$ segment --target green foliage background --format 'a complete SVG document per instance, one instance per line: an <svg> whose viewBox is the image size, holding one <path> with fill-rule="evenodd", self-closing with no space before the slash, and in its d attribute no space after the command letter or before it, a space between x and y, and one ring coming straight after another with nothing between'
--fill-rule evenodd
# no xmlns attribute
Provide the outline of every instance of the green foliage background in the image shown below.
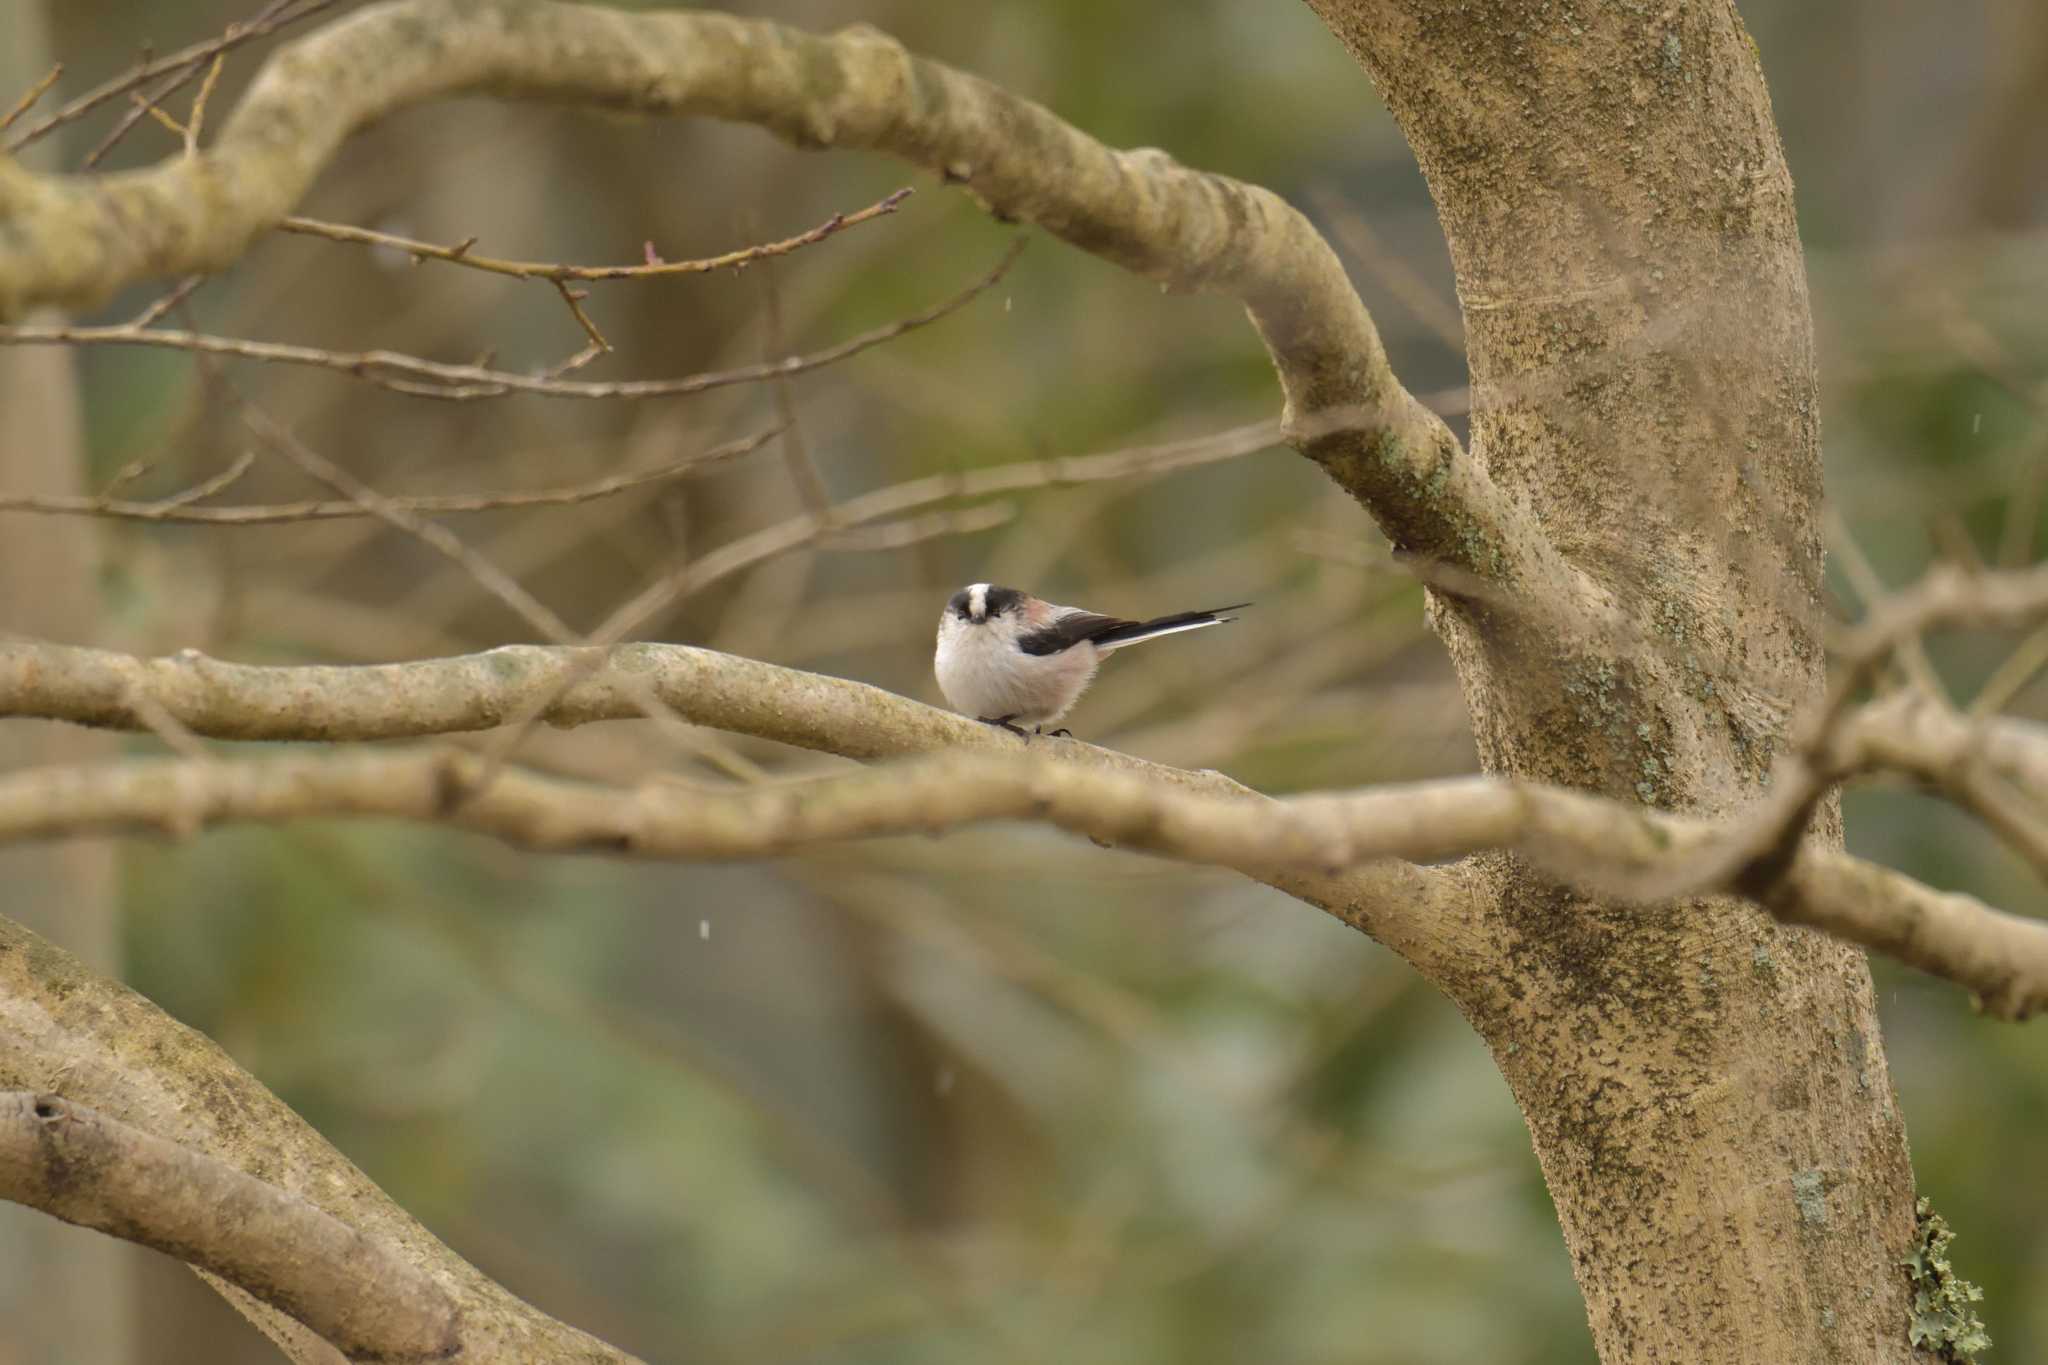
<svg viewBox="0 0 2048 1365"><path fill-rule="evenodd" d="M1460 1017L1387 953L1307 908L1240 883L1013 830L843 850L768 866L683 868L527 857L472 838L384 827L227 832L123 855L130 981L227 1047L453 1246L544 1307L659 1362L1581 1362L1592 1350L1544 1188L1506 1090ZM1942 545L1995 559L2040 549L2048 261L2048 12L2027 0L1919 9L1828 0L1754 0L1743 7L1762 50L1799 189L1821 336L1830 493L1885 581L1909 581ZM1243 624L1123 657L1071 721L1083 736L1285 791L1468 771L1462 704L1410 587L1362 574L1325 547L1378 544L1364 517L1300 459L1279 451L1154 482L1034 494L997 530L889 551L799 553L688 602L662 632L928 696L930 623L952 586L984 576L1127 613L1257 597ZM403 114L354 141L313 193L308 213L534 258L630 262L650 243L671 259L790 233L914 183L906 209L775 267L789 342L811 348L944 297L988 266L1008 235L956 194L875 156L797 154L754 130L462 102ZM864 20L1050 106L1093 134L1271 185L1331 226L1411 388L1457 393L1461 353L1399 300L1395 270L1453 300L1425 186L1367 82L1303 6L1154 0L939 6L904 0L782 0L743 8L816 28ZM1000 288L951 321L794 386L805 440L837 496L936 471L1118 447L1272 416L1276 389L1255 339L1229 304L1176 297L1042 238ZM142 530L78 525L105 538L111 647L277 661L395 659L527 639L521 624L416 545L367 525ZM1878 964L1887 1042L1921 1185L1959 1235L1950 1259L1981 1285L1998 1361L2048 1360L2048 1032L1981 1021L1958 991ZM639 408L520 400L459 408L379 393L323 373L234 370L238 385L385 492L544 486L671 459L773 420L761 388ZM197 298L203 324L240 335L540 366L579 344L552 291L276 236ZM668 560L801 510L773 453L664 495L464 519L455 528L586 627ZM145 492L183 487L239 453L234 421L181 357L104 351L80 356L94 483L146 458ZM673 375L759 357L769 271L598 290L589 306L620 352L592 374ZM2040 887L1975 824L1908 791L1866 791L1847 801L1855 851L2010 907L2040 907ZM248 7L215 0L71 0L50 10L66 91L221 27ZM163 1361L263 1361L269 1348L186 1277L165 1269L141 1304ZM542 739L534 761L617 778L699 768L625 725ZM2011 642L1940 641L1942 676L1966 698ZM261 464L236 497L304 496L291 471ZM145 122L114 160L136 165L173 149ZM245 56L223 78L224 102L254 70ZM2048 713L2040 682L2013 709ZM72 165L99 130L66 139Z"/></svg>

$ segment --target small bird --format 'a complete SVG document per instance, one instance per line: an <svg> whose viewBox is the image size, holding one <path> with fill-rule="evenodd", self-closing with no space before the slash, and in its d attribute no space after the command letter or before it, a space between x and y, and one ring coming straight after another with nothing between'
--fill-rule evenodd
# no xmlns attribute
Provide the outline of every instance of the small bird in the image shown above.
<svg viewBox="0 0 2048 1365"><path fill-rule="evenodd" d="M1223 615L1250 603L1134 621L1049 603L1015 589L983 583L966 586L950 598L938 627L934 670L942 692L955 710L1028 739L1021 722L1039 729L1065 715L1092 681L1103 654L1143 640L1224 623L1237 618Z"/></svg>

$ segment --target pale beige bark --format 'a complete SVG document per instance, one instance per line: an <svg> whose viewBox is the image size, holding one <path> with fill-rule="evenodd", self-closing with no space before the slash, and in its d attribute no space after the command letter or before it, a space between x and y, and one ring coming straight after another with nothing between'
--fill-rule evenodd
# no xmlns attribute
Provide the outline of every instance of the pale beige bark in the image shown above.
<svg viewBox="0 0 2048 1365"><path fill-rule="evenodd" d="M1023 752L1011 735L863 684L689 646L645 643L611 649L510 646L475 655L390 665L253 667L187 654L154 660L55 645L0 644L0 713L132 730L173 727L178 738L338 742L425 738L491 729L529 711L555 728L641 717L650 702L691 723L863 760L978 751L1013 761L944 763L730 794L565 785L515 771L494 775L462 753L250 763L198 755L185 762L47 768L0 778L0 843L102 830L189 833L216 823L356 815L457 824L536 849L599 848L662 858L760 857L820 842L1004 819L1041 819L1097 840L1239 869L1324 908L1389 944L1431 977L1486 957L1466 918L1448 909L1465 894L1461 873L1372 860L1437 861L1487 849L1514 850L1577 889L1650 902L1727 890L1753 897L1781 919L1879 950L1970 989L1986 1011L2022 1020L2048 1009L2048 926L1931 889L1798 838L1814 805L1844 777L1902 774L1950 795L2048 872L2048 823L2028 804L2048 763L2048 730L2014 720L1972 726L1937 699L1908 691L1830 717L1801 760L1781 765L1774 792L1735 822L1690 819L1516 779L1453 780L1268 801L1220 773L1173 769L1079 742L1042 739ZM2048 573L2032 574L2041 591L2007 598L2048 615ZM1968 602L1978 615L2002 594L1989 589Z"/></svg>
<svg viewBox="0 0 2048 1365"><path fill-rule="evenodd" d="M1375 80L1428 177L1456 268L1474 390L1472 453L1494 482L1526 502L1566 560L1607 589L1638 635L1597 649L1536 638L1474 613L1440 613L1488 771L1560 782L1677 810L1723 813L1755 797L1792 714L1821 695L1818 395L1811 327L1791 186L1757 55L1730 0L1655 6L1541 7L1499 0L1449 7L1426 0L1310 0ZM1483 860L1484 920L1502 947L1507 973L1446 984L1492 1048L1528 1120L1605 1361L1907 1361L1908 1286L1896 1267L1914 1232L1912 1177L1861 954L1732 905L1676 905L1649 917L1561 893L1516 857ZM1838 842L1840 821L1827 805L1816 835Z"/></svg>
<svg viewBox="0 0 2048 1365"><path fill-rule="evenodd" d="M0 311L98 297L136 278L226 265L283 216L342 139L364 122L428 97L473 90L756 121L801 144L882 148L955 178L991 205L1166 284L1239 297L1270 348L1301 447L1368 507L1398 546L1441 568L1434 616L1458 666L1490 771L1692 816L1723 816L1753 802L1796 713L1820 699L1817 395L1807 303L1787 173L1755 54L1729 0L1570 12L1501 1L1313 0L1379 84L1431 180L1458 273L1475 385L1470 453L1395 381L1372 325L1325 244L1271 193L1180 167L1162 154L1105 149L1041 109L859 29L828 39L709 14L615 12L518 0L401 0L356 11L274 61L207 154L100 181L37 177L0 158ZM1605 1360L1905 1360L1908 1303L1898 1262L1914 1233L1912 1181L1861 956L1732 898L1633 907L1564 890L1504 835L1496 851L1438 872L1392 865L1355 885L1299 889L1397 945L1458 1003L1489 1043L1528 1118ZM335 1180L335 1157L264 1096L268 1127L254 1140L161 1100L222 1079L219 1063L138 1069L104 1031L74 1031L0 1055L0 1083L30 1086L66 1050L95 1060L87 1083L137 1125L311 1182ZM494 1291L355 1178L308 1197L440 1268L485 1354L526 1341L531 1359L566 1358L582 1344ZM1816 895L1845 917L1903 894L1895 880L1835 853L1839 820L1822 804L1816 847L1753 889L1780 910ZM1435 938L1400 941L1414 917L1384 913L1410 893L1439 915ZM0 1002L51 999L47 969L1 981ZM1317 420L1342 410L1366 420L1308 435ZM128 1009L136 1037L164 1027Z"/></svg>
<svg viewBox="0 0 2048 1365"><path fill-rule="evenodd" d="M220 1160L126 1125L58 1095L0 1091L0 1195L69 1222L168 1252L245 1286L272 1306L302 1321L353 1359L402 1363L447 1359L460 1347L454 1305L431 1279L315 1206ZM361 1293L338 1297L331 1288L336 1282L361 1285Z"/></svg>
<svg viewBox="0 0 2048 1365"><path fill-rule="evenodd" d="M59 1094L150 1135L220 1160L322 1211L429 1279L457 1307L464 1360L514 1362L626 1362L631 1357L533 1310L459 1258L395 1205L365 1176L208 1039L175 1021L140 996L86 968L71 955L8 920L0 919L0 1089ZM300 1362L334 1365L336 1351L270 1306L246 1295L228 1296ZM331 1309L358 1295L357 1285L334 1283Z"/></svg>
<svg viewBox="0 0 2048 1365"><path fill-rule="evenodd" d="M1755 861L1722 856L1728 844L1743 853L1746 831L1520 780L1469 778L1267 800L1219 775L1166 769L1077 744L1043 741L1040 756L959 754L844 776L721 792L664 784L628 790L551 779L456 752L368 753L225 762L208 757L41 769L0 778L0 844L102 831L189 835L220 824L342 817L399 819L471 829L538 852L594 851L677 860L759 858L849 839L945 831L992 820L1040 820L1099 842L1237 870L1321 907L1394 947L1432 979L1488 959L1489 944L1475 935L1465 871L1416 868L1395 859L1437 860L1493 849L1517 853L1561 886L1640 901L1748 891L1781 920L1881 950L1970 989L1984 1011L2018 1021L2048 1011L2048 924L2000 913L1967 896L1938 893L1894 872L1808 842L1753 887ZM1012 739L980 727L946 748L1013 747ZM1640 885L1659 887L1653 898L1630 895ZM1911 758L1940 759L1932 745Z"/></svg>

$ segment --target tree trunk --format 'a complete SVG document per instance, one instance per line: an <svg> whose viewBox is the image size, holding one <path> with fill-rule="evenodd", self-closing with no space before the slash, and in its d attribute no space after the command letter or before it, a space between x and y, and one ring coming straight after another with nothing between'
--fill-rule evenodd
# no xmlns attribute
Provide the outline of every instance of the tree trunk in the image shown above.
<svg viewBox="0 0 2048 1365"><path fill-rule="evenodd" d="M1373 77L1428 176L1456 270L1474 388L1473 457L1537 516L1566 559L1600 585L1621 624L1602 641L1565 640L1487 610L1437 604L1434 615L1461 675L1485 767L1696 813L1723 814L1756 797L1792 714L1821 692L1818 381L1791 184L1754 46L1729 0L1647 7L1534 6L1494 0L1447 8L1429 0L1310 0ZM1862 954L1728 900L1650 910L1586 903L1503 855L1473 864L1469 879L1514 970L1446 984L1492 1049L1527 1119L1605 1361L1907 1361L1910 1300L1899 1264L1914 1235L1912 1178ZM1839 816L1830 804L1814 833L1839 842Z"/></svg>

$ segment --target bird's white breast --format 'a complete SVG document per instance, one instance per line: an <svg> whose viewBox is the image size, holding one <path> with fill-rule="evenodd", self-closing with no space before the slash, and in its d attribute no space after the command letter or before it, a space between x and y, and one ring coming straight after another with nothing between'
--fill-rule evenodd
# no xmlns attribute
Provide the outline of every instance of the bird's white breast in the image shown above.
<svg viewBox="0 0 2048 1365"><path fill-rule="evenodd" d="M1008 716L1024 724L1043 724L1058 719L1077 700L1095 672L1100 657L1093 645L1085 642L1051 655L1024 654L996 628L949 618L941 624L935 658L936 677L948 703L961 713L988 720Z"/></svg>

